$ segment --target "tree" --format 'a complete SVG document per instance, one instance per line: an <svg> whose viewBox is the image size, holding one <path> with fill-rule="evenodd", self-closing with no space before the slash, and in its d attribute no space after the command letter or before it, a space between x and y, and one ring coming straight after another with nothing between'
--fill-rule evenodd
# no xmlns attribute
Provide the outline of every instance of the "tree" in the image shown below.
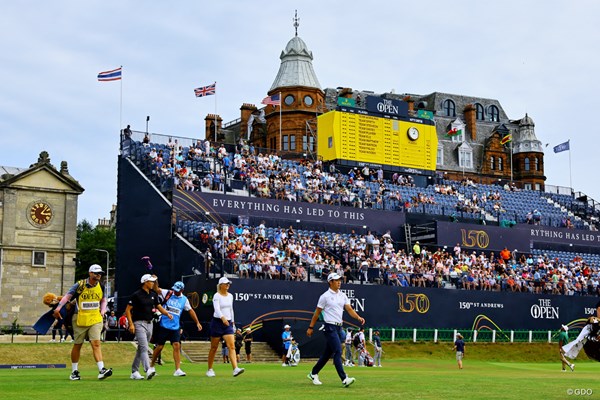
<svg viewBox="0 0 600 400"><path fill-rule="evenodd" d="M90 265L95 264L101 265L105 271L107 266L106 253L93 250L98 249L108 250L109 254L110 264L112 265L111 269L114 268L116 241L116 231L113 227L98 226L94 227L88 220L82 220L77 227L77 247L78 251L76 271L76 279L83 279L88 277L88 270Z"/></svg>

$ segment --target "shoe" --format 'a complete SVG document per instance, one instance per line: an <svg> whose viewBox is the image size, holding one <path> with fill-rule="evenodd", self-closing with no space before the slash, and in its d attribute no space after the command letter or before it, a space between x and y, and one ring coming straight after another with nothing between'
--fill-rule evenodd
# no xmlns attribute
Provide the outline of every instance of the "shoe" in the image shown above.
<svg viewBox="0 0 600 400"><path fill-rule="evenodd" d="M78 370L75 370L74 372L73 370L70 376L70 380L74 381L76 380L80 380L81 378Z"/></svg>
<svg viewBox="0 0 600 400"><path fill-rule="evenodd" d="M156 375L156 371L154 367L151 367L147 370L146 375L146 379L148 380L150 380Z"/></svg>
<svg viewBox="0 0 600 400"><path fill-rule="evenodd" d="M562 369L562 372L566 372L566 369Z"/></svg>
<svg viewBox="0 0 600 400"><path fill-rule="evenodd" d="M51 342L56 342L56 340L55 339L52 339L48 341L50 342L53 343Z"/></svg>
<svg viewBox="0 0 600 400"><path fill-rule="evenodd" d="M233 373L233 377L237 377L238 376L245 372L245 370L246 369L237 367L237 368L234 369Z"/></svg>
<svg viewBox="0 0 600 400"><path fill-rule="evenodd" d="M160 359L156 360L156 364L162 366L163 364L162 359L158 358Z"/></svg>
<svg viewBox="0 0 600 400"><path fill-rule="evenodd" d="M355 378L350 377L346 377L342 382L344 387L348 387L355 382Z"/></svg>
<svg viewBox="0 0 600 400"><path fill-rule="evenodd" d="M63 339L60 339L60 343L64 343L65 341L64 337Z"/></svg>
<svg viewBox="0 0 600 400"><path fill-rule="evenodd" d="M142 380L145 378L137 371L136 371L131 374L130 379L135 380Z"/></svg>
<svg viewBox="0 0 600 400"><path fill-rule="evenodd" d="M282 367L286 367L289 365L286 363L282 363Z"/></svg>
<svg viewBox="0 0 600 400"><path fill-rule="evenodd" d="M98 375L98 379L102 380L111 376L113 372L112 369L113 368L105 369L107 368L102 368Z"/></svg>
<svg viewBox="0 0 600 400"><path fill-rule="evenodd" d="M209 377L215 377L216 375L213 369L209 369L206 373L206 376Z"/></svg>
<svg viewBox="0 0 600 400"><path fill-rule="evenodd" d="M178 369L174 372L173 376L186 376L186 373L180 369Z"/></svg>
<svg viewBox="0 0 600 400"><path fill-rule="evenodd" d="M574 367L575 367L574 363L571 363L569 366L572 372L574 372Z"/></svg>
<svg viewBox="0 0 600 400"><path fill-rule="evenodd" d="M314 385L322 385L322 382L319 380L318 375L312 375L312 373L309 373L307 376L308 379L311 380Z"/></svg>

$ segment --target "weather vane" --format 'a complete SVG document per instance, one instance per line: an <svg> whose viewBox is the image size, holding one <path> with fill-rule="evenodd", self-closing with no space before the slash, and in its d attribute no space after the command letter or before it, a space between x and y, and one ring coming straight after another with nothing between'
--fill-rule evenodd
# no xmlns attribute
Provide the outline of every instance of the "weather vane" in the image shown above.
<svg viewBox="0 0 600 400"><path fill-rule="evenodd" d="M293 25L295 29L295 36L299 36L298 35L299 19L297 16L297 10L295 10L295 15L293 19L294 24Z"/></svg>

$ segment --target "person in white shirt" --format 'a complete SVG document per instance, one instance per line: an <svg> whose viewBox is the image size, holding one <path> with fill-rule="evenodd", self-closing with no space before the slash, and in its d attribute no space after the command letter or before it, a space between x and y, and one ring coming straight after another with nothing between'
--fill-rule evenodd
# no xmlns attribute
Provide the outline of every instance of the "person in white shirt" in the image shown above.
<svg viewBox="0 0 600 400"><path fill-rule="evenodd" d="M214 311L210 326L211 345L208 358L208 370L205 375L212 377L216 376L213 367L215 356L222 338L224 340L230 354L235 355L235 333L234 322L233 297L228 291L231 281L226 277L221 277L218 282L217 287L217 293L214 294L213 301ZM236 357L230 357L234 377L238 376L245 371L243 368L238 368Z"/></svg>
<svg viewBox="0 0 600 400"><path fill-rule="evenodd" d="M312 336L315 325L320 315L323 314L324 325L323 329L326 339L326 346L320 358L307 376L316 386L322 384L318 377L318 373L326 365L329 359L333 357L335 367L344 387L349 387L356 379L347 376L343 368L341 342L345 336L342 327L344 309L363 326L365 322L364 318L360 317L352 307L346 294L340 291L342 277L336 273L331 273L327 278L329 289L319 297L317 306L306 333L308 337Z"/></svg>

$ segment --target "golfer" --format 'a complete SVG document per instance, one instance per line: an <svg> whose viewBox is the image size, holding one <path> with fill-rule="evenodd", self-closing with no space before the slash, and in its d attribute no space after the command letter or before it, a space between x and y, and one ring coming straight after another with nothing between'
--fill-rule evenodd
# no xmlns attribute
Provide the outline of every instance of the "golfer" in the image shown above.
<svg viewBox="0 0 600 400"><path fill-rule="evenodd" d="M236 377L246 371L242 368L238 368L235 350L235 341L233 297L228 291L231 281L226 277L221 277L218 282L217 287L217 293L214 294L213 301L214 311L210 326L211 346L209 352L207 377L214 377L215 373L213 369L213 365L215 357L221 338L224 340L231 356L230 361L233 368L233 376Z"/></svg>
<svg viewBox="0 0 600 400"><path fill-rule="evenodd" d="M344 387L348 387L355 382L355 378L348 377L343 369L342 358L342 352L341 341L345 339L345 334L342 328L343 320L343 311L345 310L354 318L364 325L365 321L362 317L360 317L352 307L346 294L340 291L342 277L336 273L330 273L327 278L329 289L319 297L317 306L306 333L308 337L312 336L315 325L321 313L323 313L324 325L323 329L326 339L326 346L320 358L307 376L316 386L322 384L318 377L320 370L324 367L332 356L335 367Z"/></svg>

